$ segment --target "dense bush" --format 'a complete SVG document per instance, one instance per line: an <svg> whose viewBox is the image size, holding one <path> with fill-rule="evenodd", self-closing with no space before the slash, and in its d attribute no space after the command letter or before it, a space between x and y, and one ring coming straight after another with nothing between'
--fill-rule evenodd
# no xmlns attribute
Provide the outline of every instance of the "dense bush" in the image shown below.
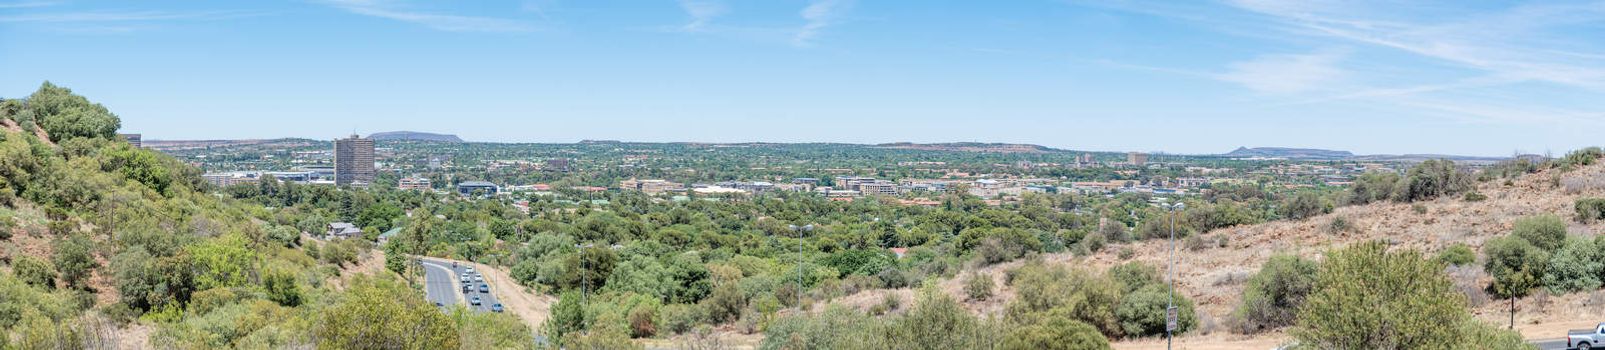
<svg viewBox="0 0 1605 350"><path fill-rule="evenodd" d="M457 348L460 343L459 335L450 319L433 306L426 303L419 293L402 284L378 277L356 279L325 312L321 312L316 328L319 348L337 348L440 349Z"/></svg>
<svg viewBox="0 0 1605 350"><path fill-rule="evenodd" d="M1177 309L1178 319L1176 334L1185 333L1197 327L1198 321L1191 300L1184 295L1173 294L1163 285L1150 285L1124 296L1116 310L1116 316L1120 319L1121 328L1126 336L1145 336L1165 334L1166 324L1166 310L1172 301Z"/></svg>
<svg viewBox="0 0 1605 350"><path fill-rule="evenodd" d="M1403 178L1396 184L1393 199L1398 201L1409 202L1431 199L1439 196L1457 194L1471 189L1473 184L1471 176L1457 168L1451 160L1427 160L1411 168Z"/></svg>
<svg viewBox="0 0 1605 350"><path fill-rule="evenodd" d="M1122 284L1124 293L1129 293L1150 285L1159 284L1162 282L1159 274L1155 268L1149 265L1139 262L1130 262L1111 267L1108 273L1110 277Z"/></svg>
<svg viewBox="0 0 1605 350"><path fill-rule="evenodd" d="M1551 293L1562 294L1581 291L1589 291L1597 289L1602 285L1601 277L1605 275L1605 254L1601 254L1601 249L1605 247L1605 239L1586 240L1579 238L1574 238L1566 241L1563 247L1553 253L1548 261L1548 267L1543 277L1543 283Z"/></svg>
<svg viewBox="0 0 1605 350"><path fill-rule="evenodd" d="M1092 325L1107 337L1116 338L1125 335L1115 311L1122 298L1122 284L1105 274L1096 274L1080 269L1072 269L1062 266L1050 266L1037 261L1031 261L1012 271L1014 276L1010 282L1016 293L1016 298L1006 306L1006 317L1015 324L1027 324L1038 323L1049 317L1066 317Z"/></svg>
<svg viewBox="0 0 1605 350"><path fill-rule="evenodd" d="M1588 147L1570 152L1556 162L1556 166L1563 167L1575 167L1591 165L1601 158L1605 156L1605 151L1598 147Z"/></svg>
<svg viewBox="0 0 1605 350"><path fill-rule="evenodd" d="M1332 205L1323 200L1319 195L1313 192L1305 191L1296 194L1286 199L1280 207L1280 214L1285 217L1293 219L1303 219L1328 213L1332 211Z"/></svg>
<svg viewBox="0 0 1605 350"><path fill-rule="evenodd" d="M1586 223L1590 223L1605 219L1605 198L1578 198L1574 204L1576 216L1578 221Z"/></svg>
<svg viewBox="0 0 1605 350"><path fill-rule="evenodd" d="M1464 296L1457 292L1439 264L1423 258L1419 252L1408 250L1388 253L1386 244L1381 242L1367 242L1331 251L1319 269L1314 289L1301 308L1293 335L1308 347L1337 349L1422 348L1443 344L1446 339L1460 339L1462 322L1472 322Z"/></svg>
<svg viewBox="0 0 1605 350"><path fill-rule="evenodd" d="M1549 214L1535 216L1518 219L1514 225L1513 235L1526 240L1534 246L1546 251L1553 251L1560 248L1565 242L1567 231L1566 222L1557 216Z"/></svg>
<svg viewBox="0 0 1605 350"><path fill-rule="evenodd" d="M1008 333L1003 339L999 349L1004 350L1086 350L1109 349L1108 339L1095 328L1083 322L1062 318L1053 318L1044 323L1027 325L1016 328Z"/></svg>
<svg viewBox="0 0 1605 350"><path fill-rule="evenodd" d="M56 278L56 272L50 262L33 256L24 255L15 258L12 262L12 272L18 280L28 284L42 287L48 289L54 288L54 282Z"/></svg>
<svg viewBox="0 0 1605 350"><path fill-rule="evenodd" d="M1469 265L1475 263L1477 253L1464 243L1454 243L1440 252L1436 260L1449 266L1456 266Z"/></svg>
<svg viewBox="0 0 1605 350"><path fill-rule="evenodd" d="M1241 304L1232 312L1232 321L1239 332L1248 333L1292 325L1297 319L1297 314L1310 292L1314 289L1317 270L1316 264L1293 255L1279 255L1271 257L1262 267L1260 271L1249 279L1243 293Z"/></svg>

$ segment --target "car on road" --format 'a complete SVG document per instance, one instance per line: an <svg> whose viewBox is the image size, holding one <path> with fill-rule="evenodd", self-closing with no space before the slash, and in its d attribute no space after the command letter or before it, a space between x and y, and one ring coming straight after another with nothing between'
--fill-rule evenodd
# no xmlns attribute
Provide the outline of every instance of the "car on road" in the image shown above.
<svg viewBox="0 0 1605 350"><path fill-rule="evenodd" d="M439 302L434 302L435 306L440 307L444 306L443 305L443 303Z"/></svg>
<svg viewBox="0 0 1605 350"><path fill-rule="evenodd" d="M481 305L481 300L479 297L475 296L470 299L470 304L473 305Z"/></svg>
<svg viewBox="0 0 1605 350"><path fill-rule="evenodd" d="M479 292L484 293L488 293L489 289L488 284L480 284L479 288Z"/></svg>
<svg viewBox="0 0 1605 350"><path fill-rule="evenodd" d="M502 304L498 303L491 305L491 311L495 312L500 313L504 311Z"/></svg>
<svg viewBox="0 0 1605 350"><path fill-rule="evenodd" d="M473 292L472 285L470 284L464 283L462 286L462 292L465 294Z"/></svg>
<svg viewBox="0 0 1605 350"><path fill-rule="evenodd" d="M1590 350L1600 347L1605 340L1605 323L1600 323L1593 329L1569 330L1567 336L1567 347L1582 350Z"/></svg>

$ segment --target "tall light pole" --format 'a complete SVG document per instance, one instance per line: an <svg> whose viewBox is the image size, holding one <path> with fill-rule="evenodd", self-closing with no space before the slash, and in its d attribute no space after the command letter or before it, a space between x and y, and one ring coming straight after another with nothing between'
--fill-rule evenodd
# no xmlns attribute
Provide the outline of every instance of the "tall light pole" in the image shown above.
<svg viewBox="0 0 1605 350"><path fill-rule="evenodd" d="M1175 211L1185 209L1185 204L1178 202L1161 205L1167 209L1170 223L1169 254L1168 280L1169 290L1166 313L1166 328L1167 350L1170 350L1173 340L1173 331L1177 328L1179 320L1177 320L1174 301L1175 281Z"/></svg>
<svg viewBox="0 0 1605 350"><path fill-rule="evenodd" d="M802 298L804 289L803 284L803 260L805 255L804 250L804 243L803 238L805 233L813 230L815 226L811 224L800 226L794 225L788 225L788 228L797 233L799 241L798 260L798 279L796 301L799 312L802 310Z"/></svg>

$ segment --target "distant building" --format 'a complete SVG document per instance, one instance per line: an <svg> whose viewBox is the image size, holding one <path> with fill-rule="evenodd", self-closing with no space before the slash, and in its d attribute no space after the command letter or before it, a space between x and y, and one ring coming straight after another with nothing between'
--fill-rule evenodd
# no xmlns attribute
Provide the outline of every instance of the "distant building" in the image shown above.
<svg viewBox="0 0 1605 350"><path fill-rule="evenodd" d="M466 196L472 196L476 191L480 191L483 195L488 196L497 194L499 187L493 183L482 181L464 181L466 182L459 183L457 187L459 193Z"/></svg>
<svg viewBox="0 0 1605 350"><path fill-rule="evenodd" d="M548 159L542 169L550 171L566 172L571 171L571 160L565 158Z"/></svg>
<svg viewBox="0 0 1605 350"><path fill-rule="evenodd" d="M864 195L898 195L898 186L893 182L885 180L875 180L871 181L861 182L857 183L857 191Z"/></svg>
<svg viewBox="0 0 1605 350"><path fill-rule="evenodd" d="M432 189L432 183L428 178L420 177L410 177L408 178L403 178L398 180L398 188L404 190L413 190L428 191Z"/></svg>
<svg viewBox="0 0 1605 350"><path fill-rule="evenodd" d="M255 176L249 176L247 172L226 172L224 173L208 173L202 175L203 179L209 183L217 187L229 187L237 184L254 183L258 180Z"/></svg>
<svg viewBox="0 0 1605 350"><path fill-rule="evenodd" d="M1134 166L1142 166L1147 163L1149 154L1138 152L1129 152L1127 155L1127 163Z"/></svg>
<svg viewBox="0 0 1605 350"><path fill-rule="evenodd" d="M142 134L134 133L127 134L117 134L124 138L128 143L134 147L138 148L142 148Z"/></svg>
<svg viewBox="0 0 1605 350"><path fill-rule="evenodd" d="M877 179L870 177L846 176L839 176L834 178L834 189L843 190L848 190L859 191L858 186L860 183L877 181Z"/></svg>
<svg viewBox="0 0 1605 350"><path fill-rule="evenodd" d="M362 138L354 134L349 138L335 140L335 181L337 185L350 185L354 183L371 183L376 176L374 150L374 140Z"/></svg>
<svg viewBox="0 0 1605 350"><path fill-rule="evenodd" d="M634 179L620 181L620 187L622 190L639 191L649 194L659 194L667 192L684 190L684 185L678 183L665 180L655 179L640 180Z"/></svg>
<svg viewBox="0 0 1605 350"><path fill-rule="evenodd" d="M327 225L324 237L326 240L339 239L360 238L364 232L353 224L345 222L332 222Z"/></svg>

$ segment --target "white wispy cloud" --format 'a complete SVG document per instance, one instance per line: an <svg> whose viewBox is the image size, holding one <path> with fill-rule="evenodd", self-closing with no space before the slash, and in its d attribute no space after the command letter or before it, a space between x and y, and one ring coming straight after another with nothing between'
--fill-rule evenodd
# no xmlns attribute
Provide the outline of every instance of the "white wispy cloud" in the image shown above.
<svg viewBox="0 0 1605 350"><path fill-rule="evenodd" d="M53 6L61 3L60 2L54 1L21 1L17 2L0 2L0 9L32 8Z"/></svg>
<svg viewBox="0 0 1605 350"><path fill-rule="evenodd" d="M1329 50L1308 54L1277 54L1263 55L1248 61L1237 62L1230 65L1228 72L1216 75L1216 79L1240 84L1249 89L1264 93L1285 94L1298 93L1332 86L1346 77L1348 73L1337 65L1348 53L1343 50Z"/></svg>
<svg viewBox="0 0 1605 350"><path fill-rule="evenodd" d="M691 18L690 22L680 28L682 31L694 32L702 31L713 19L726 13L728 9L723 3L712 0L682 0L678 2L680 6Z"/></svg>
<svg viewBox="0 0 1605 350"><path fill-rule="evenodd" d="M256 15L254 12L228 11L184 12L154 11L142 11L108 12L74 12L52 13L37 13L10 15L0 15L0 22L31 22L54 23L85 22L131 22L181 20L221 20Z"/></svg>
<svg viewBox="0 0 1605 350"><path fill-rule="evenodd" d="M811 46L814 40L822 30L838 22L842 14L852 6L852 0L814 0L801 11L800 15L805 21L805 25L792 37L792 44L796 46Z"/></svg>
<svg viewBox="0 0 1605 350"><path fill-rule="evenodd" d="M1386 16L1387 6L1377 9L1353 6L1346 2L1283 0L1237 0L1230 3L1239 8L1261 14L1298 29L1295 34L1325 37L1392 49L1518 81L1539 81L1605 91L1605 53L1572 51L1561 48L1590 46L1564 41L1554 28L1572 24L1605 21L1605 2L1522 6L1499 12L1462 16L1449 20L1399 18L1380 20L1374 18Z"/></svg>
<svg viewBox="0 0 1605 350"><path fill-rule="evenodd" d="M406 9L401 4L382 0L322 0L326 4L356 14L413 23L439 30L458 32L524 32L536 30L533 24L516 20L501 18L445 14Z"/></svg>

